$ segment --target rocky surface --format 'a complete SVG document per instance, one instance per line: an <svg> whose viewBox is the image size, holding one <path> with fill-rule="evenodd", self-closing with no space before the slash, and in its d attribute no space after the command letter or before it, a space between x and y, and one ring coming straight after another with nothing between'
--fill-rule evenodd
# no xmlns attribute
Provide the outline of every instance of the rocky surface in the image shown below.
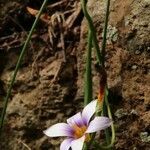
<svg viewBox="0 0 150 150"><path fill-rule="evenodd" d="M85 70L86 51L87 23L84 18L80 28L78 24L72 30L77 38L66 48L67 54L67 61L64 63L64 56L60 48L52 50L49 50L41 40L33 39L32 44L34 45L34 49L30 48L27 52L18 73L7 110L7 114L3 134L0 140L0 149L7 150L17 150L30 148L33 150L40 150L57 149L62 139L48 138L43 135L43 130L55 123L64 121L82 108L84 81L83 79ZM149 141L150 117L150 113L149 109L150 105L150 99L149 95L150 91L150 45L149 41L150 37L150 20L149 16L150 12L150 0L112 0L111 3L108 32L108 37L106 55L106 68L108 75L108 86L112 94L111 97L111 105L114 115L114 120L116 128L116 138L115 149L136 150L148 150L150 146ZM0 68L0 109L3 102L2 100L6 93L11 75L14 69L19 53L19 49L11 49L5 52L0 51L0 62L4 67ZM106 5L104 0L93 0L88 2L89 12L93 18L96 29L99 42L99 45L101 45L105 11ZM99 85L97 84L99 80L99 73L95 70L96 58L93 52L93 73L93 84L94 98L97 96ZM80 38L78 32L77 32L81 27ZM41 34L45 37L42 30Z"/></svg>

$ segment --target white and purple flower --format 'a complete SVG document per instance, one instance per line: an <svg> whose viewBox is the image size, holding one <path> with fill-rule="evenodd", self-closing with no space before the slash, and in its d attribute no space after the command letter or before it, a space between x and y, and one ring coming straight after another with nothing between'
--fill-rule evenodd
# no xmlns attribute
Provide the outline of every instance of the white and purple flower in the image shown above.
<svg viewBox="0 0 150 150"><path fill-rule="evenodd" d="M65 136L69 137L66 139L61 143L60 150L69 150L69 148L72 148L72 150L82 150L84 142L86 142L90 141L90 133L96 132L104 129L110 126L112 122L108 117L96 117L91 121L90 122L91 118L96 111L96 108L97 100L95 100L91 102L83 109L82 113L80 112L68 119L67 118L67 123L58 123L52 126L43 132L48 136L51 137Z"/></svg>

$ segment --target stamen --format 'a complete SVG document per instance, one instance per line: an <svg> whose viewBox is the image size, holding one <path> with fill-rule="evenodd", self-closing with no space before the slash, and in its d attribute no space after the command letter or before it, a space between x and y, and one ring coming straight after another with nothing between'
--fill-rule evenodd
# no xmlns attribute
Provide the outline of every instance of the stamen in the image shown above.
<svg viewBox="0 0 150 150"><path fill-rule="evenodd" d="M86 126L82 126L80 127L76 125L72 128L74 128L74 136L75 138L79 138L83 136L87 128Z"/></svg>

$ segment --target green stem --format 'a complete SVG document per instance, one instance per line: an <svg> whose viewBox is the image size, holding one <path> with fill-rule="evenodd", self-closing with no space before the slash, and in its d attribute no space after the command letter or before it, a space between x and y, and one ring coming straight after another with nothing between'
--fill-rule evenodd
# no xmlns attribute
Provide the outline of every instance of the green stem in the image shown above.
<svg viewBox="0 0 150 150"><path fill-rule="evenodd" d="M108 116L107 108L106 99L107 99L106 88L105 89L104 101L103 106L103 114L104 116ZM110 142L110 134L108 129L105 129L105 135L107 144L111 143Z"/></svg>
<svg viewBox="0 0 150 150"><path fill-rule="evenodd" d="M81 0L82 8L84 15L86 18L88 22L89 29L91 32L93 40L93 45L96 51L97 61L98 59L99 64L104 65L102 63L104 58L103 57L101 54L97 39L95 28L93 24L93 23L92 19L88 13L86 6L87 1L85 0Z"/></svg>
<svg viewBox="0 0 150 150"><path fill-rule="evenodd" d="M22 49L17 63L15 68L14 73L11 80L7 93L4 104L4 108L3 108L0 120L0 134L1 134L4 121L5 116L8 103L9 98L11 93L12 88L15 81L16 77L18 71L22 60L26 49L28 45L34 30L37 24L42 12L45 7L48 0L44 0L44 1L40 9L38 14L37 15L35 20L30 31L26 41Z"/></svg>
<svg viewBox="0 0 150 150"><path fill-rule="evenodd" d="M108 99L108 93L109 95L108 87L106 87L106 96L107 94L105 101L107 108L108 116L111 120L112 118L113 120L112 115L109 104ZM112 145L112 147L115 141L115 128L113 123L112 121L111 130L112 134L111 143L110 145Z"/></svg>
<svg viewBox="0 0 150 150"><path fill-rule="evenodd" d="M84 101L84 106L86 106L92 99L92 81L91 66L91 59L92 45L92 35L90 30L88 33L88 42L89 40L88 44L87 53L86 68L85 81L85 86Z"/></svg>
<svg viewBox="0 0 150 150"><path fill-rule="evenodd" d="M106 44L107 38L107 32L108 22L109 14L110 0L107 0L107 5L105 18L105 22L103 36L102 46L101 50L103 58L106 58L105 57ZM104 99L105 99L103 107L103 112L106 117L108 113L108 108L109 106L108 99L106 104L106 100L108 95L107 94L108 91L106 86L105 91L105 95ZM111 143L110 142L110 136L108 128L107 130L106 128L105 133L107 144ZM105 60L106 59L103 59L103 67L105 62Z"/></svg>
<svg viewBox="0 0 150 150"><path fill-rule="evenodd" d="M110 0L107 0L107 4L106 13L105 17L106 15L105 19L105 23L104 27L103 38L101 50L102 55L104 58L105 54L106 45L107 37L107 30L108 24L109 14ZM104 59L103 58L103 60L104 60ZM104 62L103 63L104 65Z"/></svg>
<svg viewBox="0 0 150 150"><path fill-rule="evenodd" d="M105 131L106 140L108 145L106 146L104 146L97 144L98 147L102 149L108 149L112 148L115 141L115 129L114 124L112 121L111 128L111 142L110 139L110 135L108 129L106 130ZM110 108L108 100L108 95L109 93L108 88L106 85L105 94L105 103L104 104L105 106L104 111L103 109L105 116L106 110L107 112L108 117L112 120L113 118L112 119L112 114Z"/></svg>

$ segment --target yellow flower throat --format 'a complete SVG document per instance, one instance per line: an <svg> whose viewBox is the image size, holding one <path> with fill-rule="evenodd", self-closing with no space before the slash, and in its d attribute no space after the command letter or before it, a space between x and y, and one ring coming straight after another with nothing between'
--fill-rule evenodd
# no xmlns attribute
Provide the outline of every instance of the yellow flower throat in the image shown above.
<svg viewBox="0 0 150 150"><path fill-rule="evenodd" d="M85 134L86 133L84 132L88 129L87 128L86 126L82 126L80 127L76 125L72 128L74 128L74 137L77 139L83 136L84 134L86 137L85 141L87 141L87 143L90 139L90 135L88 134Z"/></svg>

